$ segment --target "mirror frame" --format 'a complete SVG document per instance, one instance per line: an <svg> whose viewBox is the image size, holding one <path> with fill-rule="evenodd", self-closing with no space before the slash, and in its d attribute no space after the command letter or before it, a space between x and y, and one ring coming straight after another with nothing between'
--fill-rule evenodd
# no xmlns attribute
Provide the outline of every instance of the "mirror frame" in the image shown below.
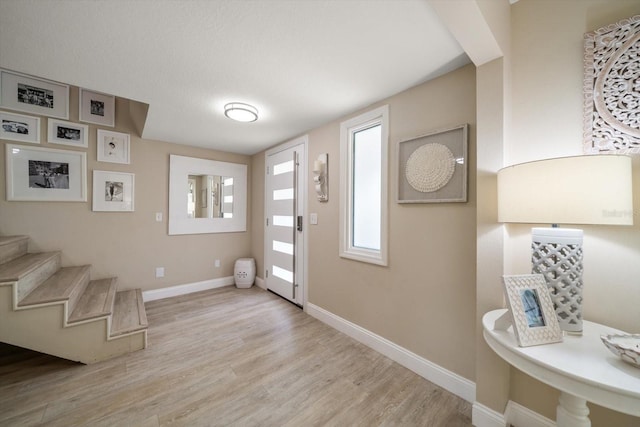
<svg viewBox="0 0 640 427"><path fill-rule="evenodd" d="M238 232L246 232L247 194L247 165L197 158L174 155L170 155L169 206L168 235ZM189 218L187 214L187 191L188 175L220 175L234 178L234 205L233 218Z"/></svg>

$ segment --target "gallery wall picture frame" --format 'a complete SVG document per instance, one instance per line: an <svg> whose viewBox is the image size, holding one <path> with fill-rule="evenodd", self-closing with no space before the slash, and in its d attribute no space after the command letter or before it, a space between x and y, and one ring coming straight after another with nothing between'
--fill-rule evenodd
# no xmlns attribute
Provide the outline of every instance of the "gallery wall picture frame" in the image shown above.
<svg viewBox="0 0 640 427"><path fill-rule="evenodd" d="M47 141L51 143L72 146L82 148L88 148L88 135L89 129L88 125L84 125L76 123L55 119L48 118L47 123L48 123L47 130Z"/></svg>
<svg viewBox="0 0 640 427"><path fill-rule="evenodd" d="M53 149L24 145L6 144L6 196L8 201L53 201L86 202L87 192L87 166L86 153L77 151Z"/></svg>
<svg viewBox="0 0 640 427"><path fill-rule="evenodd" d="M413 138L398 142L397 149L398 170L396 175L397 181L396 201L401 204L406 203L434 203L467 202L468 148L468 124L462 124L457 126L438 130Z"/></svg>
<svg viewBox="0 0 640 427"><path fill-rule="evenodd" d="M115 212L134 212L134 200L135 174L129 173L93 170L93 200L92 211Z"/></svg>
<svg viewBox="0 0 640 427"><path fill-rule="evenodd" d="M38 78L3 69L0 69L0 107L13 110L63 119L68 119L69 113L69 86L64 84Z"/></svg>
<svg viewBox="0 0 640 427"><path fill-rule="evenodd" d="M80 88L79 95L79 121L111 127L115 127L115 96Z"/></svg>
<svg viewBox="0 0 640 427"><path fill-rule="evenodd" d="M503 275L503 282L507 303L511 317L514 332L519 346L523 347L560 342L564 338L559 325L547 285L543 275L537 274L529 274L525 275Z"/></svg>
<svg viewBox="0 0 640 427"><path fill-rule="evenodd" d="M40 118L36 117L0 111L0 139L39 144L40 142Z"/></svg>
<svg viewBox="0 0 640 427"><path fill-rule="evenodd" d="M97 160L103 162L126 164L130 164L130 134L104 130L97 130Z"/></svg>

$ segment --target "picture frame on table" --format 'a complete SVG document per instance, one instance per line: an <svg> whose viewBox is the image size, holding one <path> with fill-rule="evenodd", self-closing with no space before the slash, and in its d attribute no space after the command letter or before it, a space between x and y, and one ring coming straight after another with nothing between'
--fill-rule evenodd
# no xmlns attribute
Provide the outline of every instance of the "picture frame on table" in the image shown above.
<svg viewBox="0 0 640 427"><path fill-rule="evenodd" d="M134 188L135 174L129 173L93 170L93 200L92 211L119 212L134 212Z"/></svg>
<svg viewBox="0 0 640 427"><path fill-rule="evenodd" d="M434 203L467 202L468 148L468 125L464 124L453 127L439 130L397 143L397 157L398 161L396 202L400 204L407 203Z"/></svg>
<svg viewBox="0 0 640 427"><path fill-rule="evenodd" d="M36 144L40 144L40 118L36 117L0 111L0 139L16 141Z"/></svg>
<svg viewBox="0 0 640 427"><path fill-rule="evenodd" d="M115 127L115 96L80 88L79 95L79 120L83 122L101 125L111 127Z"/></svg>
<svg viewBox="0 0 640 427"><path fill-rule="evenodd" d="M54 119L48 119L48 136L47 141L51 143L72 146L82 148L88 148L88 135L89 129L88 125L84 125L76 123Z"/></svg>
<svg viewBox="0 0 640 427"><path fill-rule="evenodd" d="M65 119L69 119L69 86L64 84L29 76L0 68L0 107L4 108L33 114Z"/></svg>
<svg viewBox="0 0 640 427"><path fill-rule="evenodd" d="M539 274L529 274L525 275L503 275L503 282L507 303L511 317L514 332L519 346L524 347L559 342L564 338L559 325L547 285L543 275Z"/></svg>
<svg viewBox="0 0 640 427"><path fill-rule="evenodd" d="M6 144L6 196L8 201L53 201L86 202L87 190L86 191L87 181L86 175L87 169L86 152L53 149L23 145Z"/></svg>
<svg viewBox="0 0 640 427"><path fill-rule="evenodd" d="M104 130L97 130L97 160L103 162L126 164L130 164L130 135L123 133Z"/></svg>

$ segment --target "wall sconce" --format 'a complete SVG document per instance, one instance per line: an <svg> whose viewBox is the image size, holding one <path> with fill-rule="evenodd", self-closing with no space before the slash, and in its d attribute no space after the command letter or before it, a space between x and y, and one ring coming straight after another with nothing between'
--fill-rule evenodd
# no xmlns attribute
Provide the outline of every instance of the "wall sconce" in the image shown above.
<svg viewBox="0 0 640 427"><path fill-rule="evenodd" d="M314 166L313 168L315 189L317 194L317 200L321 202L328 202L328 154L324 153L319 155L317 159L314 162Z"/></svg>

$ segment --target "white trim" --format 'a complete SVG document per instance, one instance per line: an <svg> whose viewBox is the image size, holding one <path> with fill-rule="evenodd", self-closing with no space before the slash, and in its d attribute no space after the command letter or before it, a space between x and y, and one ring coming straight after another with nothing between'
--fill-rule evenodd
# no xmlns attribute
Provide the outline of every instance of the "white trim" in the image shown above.
<svg viewBox="0 0 640 427"><path fill-rule="evenodd" d="M508 423L520 427L556 427L556 422L533 411L513 401L509 401L505 411L505 418Z"/></svg>
<svg viewBox="0 0 640 427"><path fill-rule="evenodd" d="M340 123L340 191L339 210L340 214L339 229L339 257L385 266L388 265L388 174L389 105L384 105ZM362 129L377 124L381 124L381 195L380 206L381 210L380 227L380 251L354 247L352 243L353 227L352 223L353 211L352 203L353 197L353 152L352 135Z"/></svg>
<svg viewBox="0 0 640 427"><path fill-rule="evenodd" d="M477 401L473 403L472 410L472 425L476 427L503 427L507 426L507 422L504 416L498 412L493 410L486 406L481 404ZM525 427L523 426L517 426L520 427Z"/></svg>
<svg viewBox="0 0 640 427"><path fill-rule="evenodd" d="M144 302L152 301L201 291L213 289L231 285L234 285L235 281L234 276L225 277L207 280L203 281L157 289L142 292Z"/></svg>
<svg viewBox="0 0 640 427"><path fill-rule="evenodd" d="M306 307L306 312L310 315L375 350L437 385L451 392L469 402L475 402L475 383L432 362L376 334L309 302Z"/></svg>
<svg viewBox="0 0 640 427"><path fill-rule="evenodd" d="M265 281L261 278L256 276L255 281L255 285L260 288L265 290L267 289Z"/></svg>

